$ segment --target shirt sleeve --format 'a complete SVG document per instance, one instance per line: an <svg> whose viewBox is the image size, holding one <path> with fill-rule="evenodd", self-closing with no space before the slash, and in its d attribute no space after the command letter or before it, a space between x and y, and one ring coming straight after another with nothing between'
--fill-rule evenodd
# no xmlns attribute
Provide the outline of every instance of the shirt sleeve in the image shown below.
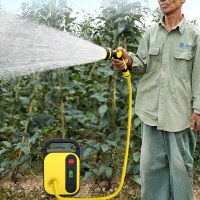
<svg viewBox="0 0 200 200"><path fill-rule="evenodd" d="M131 58L133 62L132 63L132 71L131 69L130 73L137 74L144 74L144 73L146 69L147 64L148 50L148 39L147 34L148 36L147 30L140 41L140 43L136 54L132 53L133 52L128 52L128 54Z"/></svg>
<svg viewBox="0 0 200 200"><path fill-rule="evenodd" d="M192 73L192 95L193 107L193 111L198 114L200 114L200 55L200 35L197 36L197 40L196 47L194 57L194 61Z"/></svg>

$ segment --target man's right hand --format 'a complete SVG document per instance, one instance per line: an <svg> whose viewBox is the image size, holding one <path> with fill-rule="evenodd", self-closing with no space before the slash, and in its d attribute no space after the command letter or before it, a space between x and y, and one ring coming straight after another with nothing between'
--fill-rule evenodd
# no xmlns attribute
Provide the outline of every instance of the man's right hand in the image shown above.
<svg viewBox="0 0 200 200"><path fill-rule="evenodd" d="M132 65L132 61L129 55L128 56L128 52L124 49L125 48L119 47L115 50L121 50L122 52L122 57L127 65L127 66L131 66ZM112 58L112 62L115 67L117 71L122 71L124 68L125 64L121 60Z"/></svg>

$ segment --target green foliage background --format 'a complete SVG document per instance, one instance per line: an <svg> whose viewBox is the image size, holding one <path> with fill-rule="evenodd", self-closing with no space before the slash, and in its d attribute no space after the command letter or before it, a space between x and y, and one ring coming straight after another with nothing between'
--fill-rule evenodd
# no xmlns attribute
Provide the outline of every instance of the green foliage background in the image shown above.
<svg viewBox="0 0 200 200"><path fill-rule="evenodd" d="M110 61L102 61L97 63L77 66L67 69L53 70L38 74L16 78L12 80L0 80L0 87L0 173L2 177L8 174L12 174L12 179L22 177L24 169L26 170L35 169L43 167L42 147L48 139L57 138L71 138L77 140L81 147L81 175L84 176L84 181L93 175L97 175L99 179L110 179L115 177L122 171L126 140L128 112L128 88L127 83L121 72L116 72ZM76 36L83 38L101 46L114 48L121 46L125 48L129 51L136 52L140 39L146 28L145 18L152 13L147 7L142 6L141 2L116 0L112 1L103 1L97 17L83 12L77 14L77 18L71 17L72 9L67 6L67 2L63 0L43 0L30 3L23 3L21 9L21 17L26 18L28 20L54 27L61 30L70 32ZM140 126L141 120L134 114L134 102L136 94L137 86L140 80L140 76L132 76L131 82L133 89L133 108L129 156L127 168L127 173L131 180L136 181L139 174L139 166L141 139ZM197 144L197 150L195 153L195 160L196 172L199 168L199 144ZM51 148L74 148L70 144L57 146L55 143ZM159 12L154 11L153 15L156 22L160 16ZM19 167L19 171L15 172L17 167ZM22 153L19 158L20 148Z"/></svg>

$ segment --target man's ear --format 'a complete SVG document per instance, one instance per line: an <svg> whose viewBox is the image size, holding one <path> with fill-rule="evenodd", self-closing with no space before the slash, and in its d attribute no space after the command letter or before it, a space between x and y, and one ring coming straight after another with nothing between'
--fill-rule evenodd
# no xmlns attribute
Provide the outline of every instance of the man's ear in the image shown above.
<svg viewBox="0 0 200 200"><path fill-rule="evenodd" d="M185 3L187 1L185 0L181 0L181 3Z"/></svg>

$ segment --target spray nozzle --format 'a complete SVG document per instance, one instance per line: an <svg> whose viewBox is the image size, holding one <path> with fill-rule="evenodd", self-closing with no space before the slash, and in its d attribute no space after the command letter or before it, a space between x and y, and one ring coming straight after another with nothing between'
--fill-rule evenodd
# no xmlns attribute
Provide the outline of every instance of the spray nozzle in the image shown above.
<svg viewBox="0 0 200 200"><path fill-rule="evenodd" d="M123 60L122 55L122 51L119 51L113 50L110 48L105 47L106 53L105 58L104 56L103 60L109 60L113 57L116 59Z"/></svg>
<svg viewBox="0 0 200 200"><path fill-rule="evenodd" d="M123 74L127 80L128 79L131 77L131 76L127 66L123 58L122 57L122 52L121 50L117 51L118 50L113 50L110 48L105 47L106 53L105 58L104 56L103 60L109 60L113 57L116 59L122 60L123 61L125 65L123 71L122 69Z"/></svg>

